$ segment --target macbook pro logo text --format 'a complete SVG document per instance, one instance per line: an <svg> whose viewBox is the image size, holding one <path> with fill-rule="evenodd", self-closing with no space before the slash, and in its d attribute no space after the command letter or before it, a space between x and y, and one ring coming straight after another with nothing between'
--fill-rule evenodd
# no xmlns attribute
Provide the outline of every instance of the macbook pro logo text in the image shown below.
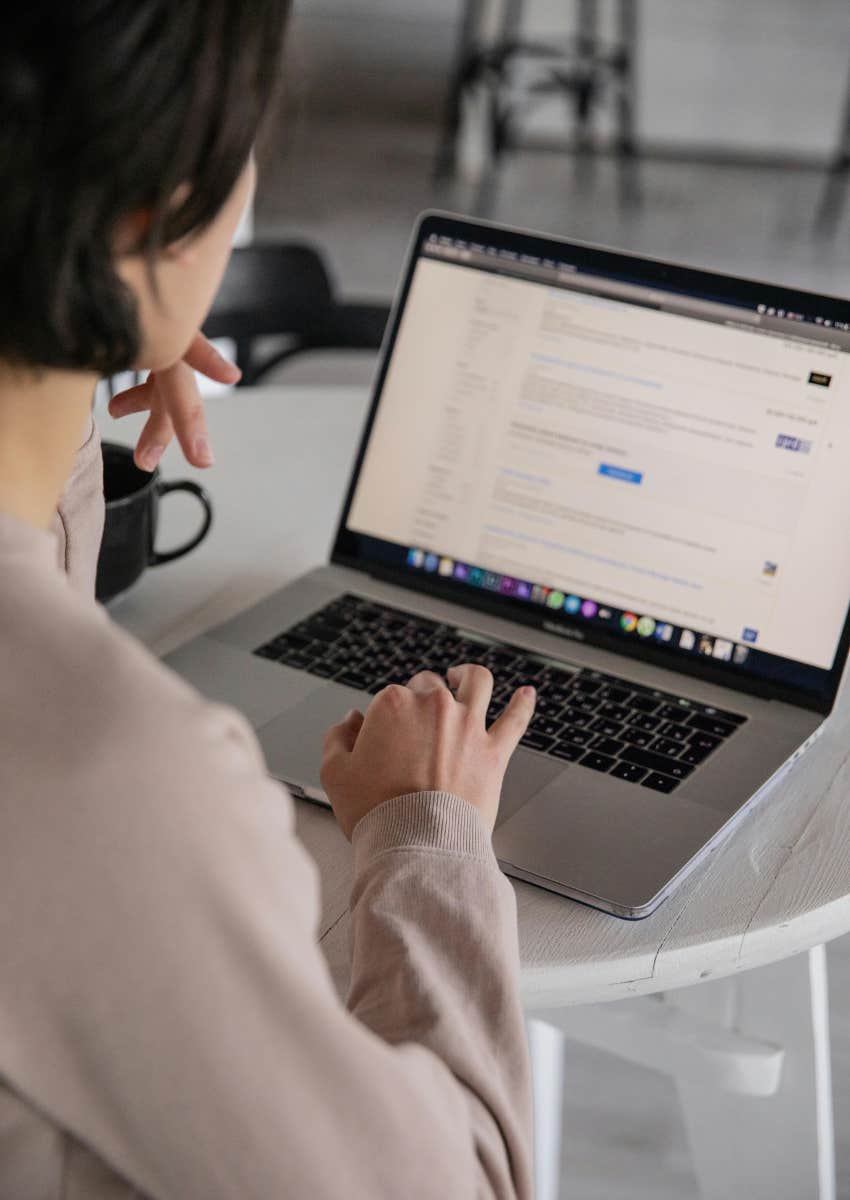
<svg viewBox="0 0 850 1200"><path fill-rule="evenodd" d="M546 631L555 633L561 636L577 640L584 640L584 635L581 631L566 627L561 626L544 620L543 627Z"/></svg>

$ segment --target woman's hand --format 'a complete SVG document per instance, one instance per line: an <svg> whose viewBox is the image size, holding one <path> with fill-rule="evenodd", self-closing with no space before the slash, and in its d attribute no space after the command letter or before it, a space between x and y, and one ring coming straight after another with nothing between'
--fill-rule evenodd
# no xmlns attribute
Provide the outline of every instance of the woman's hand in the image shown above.
<svg viewBox="0 0 850 1200"><path fill-rule="evenodd" d="M195 467L211 467L215 460L209 440L203 404L194 374L196 370L212 380L226 384L235 384L241 376L241 370L222 356L202 334L198 333L180 362L166 369L151 372L145 382L115 395L109 402L108 411L116 418L143 411L151 413L135 447L134 462L142 470L153 471L171 439L176 435L187 461Z"/></svg>
<svg viewBox="0 0 850 1200"><path fill-rule="evenodd" d="M476 807L491 832L495 825L504 771L534 712L535 688L520 687L488 730L484 720L494 685L490 671L479 665L469 664L450 668L446 675L455 695L438 675L426 670L412 677L407 686L390 685L376 694L365 715L355 710L326 733L320 779L342 830L349 839L357 822L380 803L402 794L426 790L451 791Z"/></svg>

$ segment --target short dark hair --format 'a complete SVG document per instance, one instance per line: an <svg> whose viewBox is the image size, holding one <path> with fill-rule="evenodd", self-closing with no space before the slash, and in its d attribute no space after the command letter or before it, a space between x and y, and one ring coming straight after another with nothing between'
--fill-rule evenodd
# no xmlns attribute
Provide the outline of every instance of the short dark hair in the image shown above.
<svg viewBox="0 0 850 1200"><path fill-rule="evenodd" d="M277 78L288 0L24 0L4 22L0 39L0 359L37 367L85 368L109 374L132 365L140 346L134 299L114 268L115 236L121 219L141 210L151 215L138 249L152 257L160 248L202 227L217 214L244 167Z"/></svg>

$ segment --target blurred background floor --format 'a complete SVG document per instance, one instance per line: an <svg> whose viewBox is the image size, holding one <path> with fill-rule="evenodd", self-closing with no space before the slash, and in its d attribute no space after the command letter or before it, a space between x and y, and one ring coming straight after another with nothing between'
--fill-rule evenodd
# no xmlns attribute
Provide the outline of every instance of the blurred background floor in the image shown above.
<svg viewBox="0 0 850 1200"><path fill-rule="evenodd" d="M342 0L308 0L297 9L290 39L287 102L267 137L255 209L258 237L310 239L322 245L343 293L364 298L391 297L414 220L424 208L435 206L745 275L850 297L850 207L832 236L818 235L814 218L825 179L822 164L837 141L850 49L850 7L842 0L646 0L641 40L639 124L647 136L674 147L726 147L796 164L751 166L653 160L640 163L641 204L627 208L619 204L616 161L521 151L508 156L486 206L476 187L463 181L436 187L431 178L459 8L449 0L432 0L426 15L410 0L374 0L355 5ZM698 1195L673 1087L666 1079L584 1047L569 1047L565 1113L563 1195L574 1200L687 1200ZM850 1200L850 938L829 947L839 1197ZM374 359L347 355L330 364L300 360L280 376L366 381ZM536 32L562 28L564 4L528 4Z"/></svg>

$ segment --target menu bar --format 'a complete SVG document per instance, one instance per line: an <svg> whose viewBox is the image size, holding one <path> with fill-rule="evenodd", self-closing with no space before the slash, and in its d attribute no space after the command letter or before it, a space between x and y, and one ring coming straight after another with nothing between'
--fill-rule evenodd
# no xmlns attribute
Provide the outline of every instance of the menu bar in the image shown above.
<svg viewBox="0 0 850 1200"><path fill-rule="evenodd" d="M538 256L431 233L423 246L423 251L429 256L462 265L554 286L672 314L728 325L736 325L762 335L816 343L824 349L850 353L850 323L837 321L819 314L794 312L766 302L753 305L724 303L588 272L565 260Z"/></svg>

